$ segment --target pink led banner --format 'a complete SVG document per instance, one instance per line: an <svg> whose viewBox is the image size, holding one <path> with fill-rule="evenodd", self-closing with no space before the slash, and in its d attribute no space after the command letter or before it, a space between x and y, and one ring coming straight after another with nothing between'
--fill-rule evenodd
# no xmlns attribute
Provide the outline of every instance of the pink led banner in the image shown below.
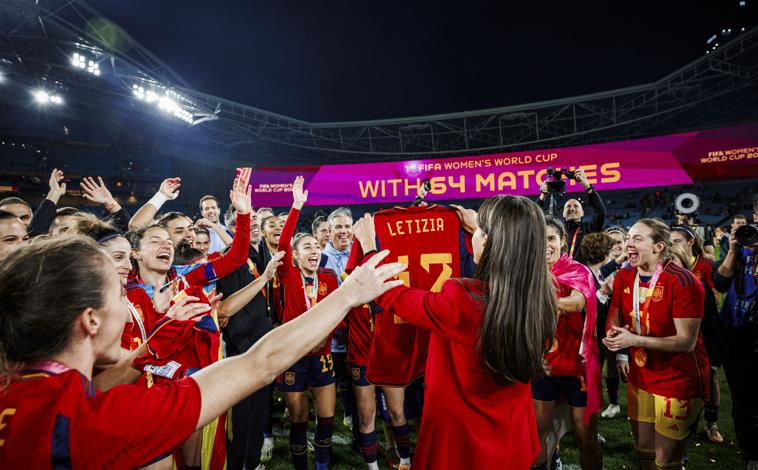
<svg viewBox="0 0 758 470"><path fill-rule="evenodd" d="M758 178L758 124L618 142L556 149L437 159L424 159L394 162L252 169L253 202L257 206L285 207L291 204L291 185L297 175L304 175L309 193L309 205L324 206L408 202L412 201L422 180L430 178L432 189L426 200L451 200L488 197L499 194L536 195L549 167L570 169L583 168L590 182L599 190L612 190L686 184L698 181L749 178ZM581 186L574 181L568 181L567 192L581 191Z"/></svg>

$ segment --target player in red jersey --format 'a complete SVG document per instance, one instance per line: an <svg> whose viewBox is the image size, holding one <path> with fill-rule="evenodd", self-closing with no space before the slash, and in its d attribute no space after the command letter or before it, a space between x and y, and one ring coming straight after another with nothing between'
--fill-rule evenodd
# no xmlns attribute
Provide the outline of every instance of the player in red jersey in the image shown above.
<svg viewBox="0 0 758 470"><path fill-rule="evenodd" d="M453 279L445 281L439 293L404 286L393 289L376 301L386 311L391 309L405 320L431 331L425 377L426 387L423 418L413 463L416 468L490 468L494 465L517 469L528 469L539 453L539 444L529 382L544 372L542 361L548 342L554 336L556 303L553 287L550 282L545 255L544 216L535 203L523 197L497 196L482 203L472 241L474 258L477 268L474 279ZM356 237L367 251L376 248L367 223L362 219L353 229Z"/></svg>
<svg viewBox="0 0 758 470"><path fill-rule="evenodd" d="M552 454L552 447L558 443L547 440L553 427L554 409L562 403L561 396L570 407L570 423L579 448L582 469L598 469L602 467L600 451L597 439L597 415L602 403L600 383L600 373L595 332L596 320L596 299L593 275L586 266L572 260L566 253L566 232L561 222L548 216L546 220L546 250L547 264L555 279L558 301L558 322L556 334L545 357L548 376L537 378L531 384L538 429L540 437L541 451L534 468L546 469L548 454ZM561 435L554 437L559 442Z"/></svg>
<svg viewBox="0 0 758 470"><path fill-rule="evenodd" d="M82 237L72 236L41 241L17 250L0 264L0 383L0 460L5 468L133 468L175 447L197 429L228 410L232 405L270 382L298 358L318 345L343 319L351 307L362 305L400 283L396 281L385 282L404 268L399 264L375 267L388 253L382 253L376 261L357 269L338 290L307 313L269 333L244 354L218 362L183 380L157 385L149 389L132 385L120 385L102 394L91 385L93 367L116 363L120 358L120 339L128 313L121 284L112 261L93 241Z"/></svg>
<svg viewBox="0 0 758 470"><path fill-rule="evenodd" d="M641 219L631 227L626 247L630 266L621 269L616 275L609 318L611 328L607 333L603 343L613 351L629 347L631 356L628 378L628 410L637 451L643 468L680 468L684 451L704 405L703 400L707 398L708 360L699 331L704 307L704 287L691 273L668 260L669 228L662 221L655 219Z"/></svg>
<svg viewBox="0 0 758 470"><path fill-rule="evenodd" d="M320 470L328 466L331 449L331 438L333 433L336 396L335 378L330 350L332 334L285 372L278 386L285 394L290 417L290 449L295 469L307 469L307 428L309 411L308 390L313 393L317 422L314 440L316 468ZM318 242L312 234L299 234L293 237L301 209L307 200L308 192L303 190L304 178L298 175L293 185L293 205L280 236L278 249L284 253L282 263L277 269L280 280L284 287L284 302L283 325L293 320L321 301L338 288L339 282L336 275L332 270L320 268L321 250Z"/></svg>

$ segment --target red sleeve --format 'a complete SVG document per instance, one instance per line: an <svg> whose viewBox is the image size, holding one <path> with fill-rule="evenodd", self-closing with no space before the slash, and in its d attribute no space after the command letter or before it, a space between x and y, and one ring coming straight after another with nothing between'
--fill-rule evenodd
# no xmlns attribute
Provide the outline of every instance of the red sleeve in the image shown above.
<svg viewBox="0 0 758 470"><path fill-rule="evenodd" d="M280 234L278 250L284 252L284 256L282 260L282 265L277 268L277 270L280 274L280 278L284 279L288 271L294 269L291 244L300 214L300 210L293 207L289 213L284 226Z"/></svg>
<svg viewBox="0 0 758 470"><path fill-rule="evenodd" d="M673 290L673 307L672 318L703 318L705 297L703 284L693 275L689 274L684 283L677 279L672 282Z"/></svg>
<svg viewBox="0 0 758 470"><path fill-rule="evenodd" d="M713 267L713 263L707 260L706 259L705 267L703 275L703 281L707 287L713 290L714 286L712 277Z"/></svg>
<svg viewBox="0 0 758 470"><path fill-rule="evenodd" d="M392 309L392 312L407 321L420 326L448 338L453 339L464 336L468 333L467 328L471 326L463 314L465 310L474 300L459 280L449 280L444 283L441 291L437 293L430 292L425 290L401 286L392 289L376 300L377 304L384 309Z"/></svg>
<svg viewBox="0 0 758 470"><path fill-rule="evenodd" d="M622 280L623 276L623 271L619 270L616 274L614 279L611 296L611 304L610 304L608 317L606 325L606 332L611 329L612 321L614 318L619 326L623 326L625 323L622 314L622 304L623 284Z"/></svg>
<svg viewBox="0 0 758 470"><path fill-rule="evenodd" d="M237 224L237 228L230 248L228 252L219 258L212 262L203 264L186 275L187 282L191 285L204 285L213 282L230 274L245 264L248 257L248 249L250 242L250 214L237 214L236 218Z"/></svg>
<svg viewBox="0 0 758 470"><path fill-rule="evenodd" d="M188 438L197 426L201 407L201 394L197 383L191 379L185 379L176 382L157 384L150 388L131 385L118 386L97 397L94 411L107 423L112 424L112 429L119 429L123 438L118 441L124 444L123 450L119 455L128 456L129 466L123 461L124 467L137 467L175 448Z"/></svg>

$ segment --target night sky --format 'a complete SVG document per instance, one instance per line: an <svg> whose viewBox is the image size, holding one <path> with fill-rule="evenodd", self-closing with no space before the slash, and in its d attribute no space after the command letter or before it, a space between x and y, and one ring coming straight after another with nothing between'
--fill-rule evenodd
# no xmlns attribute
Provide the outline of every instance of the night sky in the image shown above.
<svg viewBox="0 0 758 470"><path fill-rule="evenodd" d="M203 1L135 0L123 1L91 0L91 4L168 64L195 89L311 122L387 118L464 111L553 99L641 84L655 80L704 55L706 38L722 29L756 25L747 14L755 11L755 0L742 9L736 0L697 2L588 2L584 1L520 2L501 0L497 2L342 1L234 0Z"/></svg>

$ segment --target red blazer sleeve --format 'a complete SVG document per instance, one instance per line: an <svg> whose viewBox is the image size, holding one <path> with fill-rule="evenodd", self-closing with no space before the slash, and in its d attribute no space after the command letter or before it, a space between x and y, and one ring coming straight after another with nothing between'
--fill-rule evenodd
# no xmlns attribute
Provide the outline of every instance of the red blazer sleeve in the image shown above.
<svg viewBox="0 0 758 470"><path fill-rule="evenodd" d="M476 328L475 323L468 319L466 313L472 308L472 304L478 308L483 308L471 295L459 280L447 280L439 293L435 293L420 289L403 286L393 288L375 301L382 309L388 309L408 322L418 325L449 339L455 340L461 338L466 338L470 341L471 337L469 329Z"/></svg>
<svg viewBox="0 0 758 470"><path fill-rule="evenodd" d="M282 265L277 268L281 280L285 278L287 273L288 272L294 269L292 250L292 241L299 217L301 211L293 207L289 213L284 226L280 235L278 250L284 252L284 256L282 260Z"/></svg>
<svg viewBox="0 0 758 470"><path fill-rule="evenodd" d="M237 222L237 228L230 248L228 252L214 261L200 266L186 275L186 279L189 285L206 285L230 274L245 264L248 257L248 249L250 242L250 214L237 214L236 218Z"/></svg>

